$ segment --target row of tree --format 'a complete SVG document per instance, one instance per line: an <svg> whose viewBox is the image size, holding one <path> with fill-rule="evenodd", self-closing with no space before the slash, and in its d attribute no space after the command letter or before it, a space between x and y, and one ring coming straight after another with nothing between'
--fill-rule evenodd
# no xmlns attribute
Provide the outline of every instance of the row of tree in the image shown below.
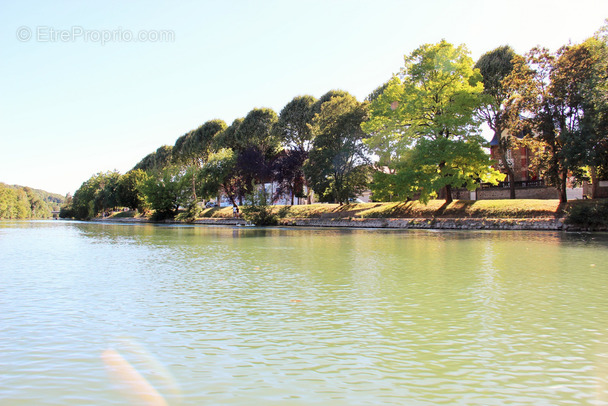
<svg viewBox="0 0 608 406"><path fill-rule="evenodd" d="M52 212L58 210L64 201L64 197L56 194L52 194L45 191L31 188L14 185L7 185L0 182L0 219L43 219L52 217Z"/></svg>
<svg viewBox="0 0 608 406"><path fill-rule="evenodd" d="M294 197L311 199L311 190L315 190L317 199L343 203L363 190L369 182L371 170L368 150L363 140L366 136L360 126L367 118L367 102L360 102L346 91L332 90L318 99L311 96L298 96L286 105L279 114L268 108L255 108L243 118L237 119L229 126L221 120L211 120L178 138L173 146L163 146L145 157L130 171L123 175L115 171L96 174L84 183L69 200L62 213L63 217L89 218L115 207L128 207L141 210L153 209L158 217L174 216L180 206L195 211L199 202L226 196L233 205L240 205L247 196L252 196L260 183L276 182L275 196L288 196L293 204Z"/></svg>
<svg viewBox="0 0 608 406"><path fill-rule="evenodd" d="M345 91L333 90L318 99L311 96L296 96L278 114L269 108L257 108L228 126L223 120L211 120L178 138L173 146L163 146L145 157L124 176L116 171L94 175L78 189L64 211L64 216L86 218L115 207L128 207L141 210L153 209L160 217L175 215L179 207L186 207L193 215L199 202L226 196L235 206L252 194L259 183L274 182L278 185L275 195L310 198L313 190L318 200L344 203L366 188L371 188L375 200L386 200L418 198L424 201L439 195L451 202L453 188L475 189L483 182L496 183L504 178L486 151L487 143L480 133L480 126L484 121L500 139L499 152L512 180L513 169L505 158L508 150L522 143L535 151L534 170L559 189L564 202L567 176L583 180L590 175L594 184L608 173L608 55L605 29L581 44L564 46L555 53L537 47L522 57L508 47L501 47L483 55L475 64L465 46L456 47L445 41L421 46L405 58L405 64L401 71L361 102Z"/></svg>
<svg viewBox="0 0 608 406"><path fill-rule="evenodd" d="M374 93L370 107L371 119L362 126L371 135L368 142L373 152L380 157L379 164L388 169L376 173L372 188L376 197L398 196L405 199L419 194L424 201L442 189L449 203L452 186L476 188L479 180L493 182L501 176L494 169L488 168L488 157L480 149L479 125L485 121L499 141L498 152L510 180L511 198L515 198L514 168L507 158L508 150L524 146L532 151L530 169L560 191L560 202L565 202L568 178L578 181L591 180L596 194L599 179L608 179L608 33L605 28L581 44L563 46L554 54L543 48L535 48L523 56L517 55L510 47L504 46L483 55L475 65L464 47L454 47L445 41L432 45L424 45L406 57L403 70Z"/></svg>

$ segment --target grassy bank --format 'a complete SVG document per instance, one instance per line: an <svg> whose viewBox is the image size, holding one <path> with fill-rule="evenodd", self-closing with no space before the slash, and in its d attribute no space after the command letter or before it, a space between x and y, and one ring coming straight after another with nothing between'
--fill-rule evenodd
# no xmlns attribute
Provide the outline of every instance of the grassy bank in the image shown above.
<svg viewBox="0 0 608 406"><path fill-rule="evenodd" d="M319 204L296 206L274 206L273 211L281 218L435 218L439 217L444 218L554 218L564 216L564 207L560 206L558 200L522 200L491 200L473 201L457 200L447 206L443 200L434 200L425 205L417 201L405 202L348 204L340 206L336 204ZM201 218L227 218L232 217L232 207L206 209L201 213Z"/></svg>
<svg viewBox="0 0 608 406"><path fill-rule="evenodd" d="M272 211L280 219L409 219L503 219L508 222L512 219L564 219L571 229L604 230L608 228L608 199L570 201L564 205L560 205L558 200L547 200L518 199L514 200L485 200L477 201L459 200L447 205L441 200L434 200L425 205L417 201L384 203L366 203L342 205L332 204L319 204L295 206L273 206ZM229 219L233 217L232 207L204 209L198 219ZM115 213L107 219L121 219L146 220L146 217L132 211Z"/></svg>

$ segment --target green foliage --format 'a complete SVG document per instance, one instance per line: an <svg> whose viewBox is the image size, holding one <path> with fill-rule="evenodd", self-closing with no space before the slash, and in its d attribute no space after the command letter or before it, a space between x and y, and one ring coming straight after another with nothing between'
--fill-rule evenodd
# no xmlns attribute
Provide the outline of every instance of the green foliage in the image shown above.
<svg viewBox="0 0 608 406"><path fill-rule="evenodd" d="M242 206L241 211L244 219L252 223L257 226L270 226L278 224L278 215L273 211L273 207L271 204L271 200L270 193L265 190L264 187L259 188L252 194L247 197L246 205Z"/></svg>
<svg viewBox="0 0 608 406"><path fill-rule="evenodd" d="M520 112L516 105L509 103L509 99L515 95L516 89L508 86L505 80L512 72L514 66L513 61L516 56L515 52L508 46L501 46L483 55L477 62L475 66L482 75L484 87L482 98L483 102L478 111L479 117L485 122L494 133L494 137L498 142L498 152L502 166L507 172L511 180L510 185L510 195L512 199L516 198L514 169L507 158L507 151L515 147L518 143L518 139L515 135L516 131L513 127L513 122L519 119Z"/></svg>
<svg viewBox="0 0 608 406"><path fill-rule="evenodd" d="M334 97L322 104L320 112L316 114L313 123L314 143L307 163L304 169L312 187L322 200L331 200L341 203L345 203L365 188L369 180L369 165L365 146L362 141L366 134L361 129L361 124L367 117L367 104L359 103L354 96L345 95Z"/></svg>
<svg viewBox="0 0 608 406"><path fill-rule="evenodd" d="M27 195L24 190L10 188L0 183L0 219L26 219L31 217L31 210Z"/></svg>
<svg viewBox="0 0 608 406"><path fill-rule="evenodd" d="M201 168L200 175L202 185L201 193L204 197L209 199L217 197L218 193L223 192L230 199L233 204L237 204L235 200L239 193L236 169L237 155L232 149L222 149L217 152L210 155L205 165Z"/></svg>
<svg viewBox="0 0 608 406"><path fill-rule="evenodd" d="M237 138L237 132L244 120L244 118L238 118L233 121L231 125L225 129L215 136L212 145L212 152L217 152L223 149L231 149L235 151L240 150L240 144Z"/></svg>
<svg viewBox="0 0 608 406"><path fill-rule="evenodd" d="M315 112L315 106L318 100L311 96L298 96L293 99L281 110L279 119L274 128L274 130L284 146L291 147L303 152L308 152L312 145L313 134L311 128L312 122Z"/></svg>
<svg viewBox="0 0 608 406"><path fill-rule="evenodd" d="M145 198L141 192L141 185L148 177L147 173L140 169L134 169L121 176L118 182L117 189L117 198L119 206L127 207L133 210L138 210L141 212L145 211Z"/></svg>
<svg viewBox="0 0 608 406"><path fill-rule="evenodd" d="M405 65L399 77L395 76L384 86L374 93L370 108L371 118L361 126L370 136L366 143L376 155L380 157L379 165L388 167L391 173L384 175L376 175L375 187L381 196L394 196L411 197L418 193L424 202L437 195L438 189L446 189L446 201L451 201L451 187L475 188L481 179L496 182L500 174L490 169L491 162L482 149L484 143L478 132L479 121L475 113L482 103L483 83L479 71L473 68L473 63L464 46L456 47L444 41L437 44L425 44L405 58ZM386 187L385 191L381 190L382 184Z"/></svg>
<svg viewBox="0 0 608 406"><path fill-rule="evenodd" d="M227 128L226 124L223 120L215 119L206 122L196 129L178 138L172 150L172 157L174 163L190 166L200 167L207 158L212 149L212 145L216 136Z"/></svg>
<svg viewBox="0 0 608 406"><path fill-rule="evenodd" d="M499 110L502 104L509 95L508 89L504 86L503 81L513 71L513 60L516 55L513 49L509 46L502 46L482 55L475 65L475 68L480 70L484 87L483 93L491 97L485 101L493 107ZM488 120L493 123L495 120Z"/></svg>
<svg viewBox="0 0 608 406"><path fill-rule="evenodd" d="M529 116L524 123L533 129L526 139L528 145L539 151L533 164L547 182L560 190L560 201L566 202L567 179L571 172L581 177L583 173L580 168L587 165L598 166L606 159L595 159L605 154L590 151L602 151L602 144L606 145L606 127L602 125L602 110L606 110L606 97L607 61L602 50L603 45L596 39L592 39L582 44L564 46L553 54L543 48L534 48L523 58L516 58L513 72L507 79L507 83L517 91L517 97L513 98L512 103Z"/></svg>
<svg viewBox="0 0 608 406"><path fill-rule="evenodd" d="M52 217L52 210L59 210L59 205L66 199L62 196L37 189L14 185L7 185L0 182L0 219L42 219Z"/></svg>
<svg viewBox="0 0 608 406"><path fill-rule="evenodd" d="M142 159L133 169L140 169L146 171L158 171L163 169L171 164L173 160L172 155L172 146L165 145L158 148L155 152L151 153Z"/></svg>
<svg viewBox="0 0 608 406"><path fill-rule="evenodd" d="M491 167L491 160L482 148L484 141L480 136L476 137L471 136L464 140L457 140L444 138L419 140L414 150L410 161L406 163L407 167L404 182L405 186L411 186L410 190L415 190L420 194L419 199L424 203L437 196L436 191L443 189L447 186L464 187L470 190L475 190L481 182L496 183L505 176Z"/></svg>
<svg viewBox="0 0 608 406"><path fill-rule="evenodd" d="M101 213L118 206L118 186L121 175L116 171L109 171L104 173L101 172L94 175L82 184L79 189L75 192L73 198L63 210L61 215L72 217L79 219L89 219L96 216Z"/></svg>
<svg viewBox="0 0 608 406"><path fill-rule="evenodd" d="M188 201L189 197L189 191L190 181L183 174L178 167L169 166L165 168L156 175L148 177L141 185L141 191L145 197L146 202L154 212L153 216L155 220L160 220L175 217L180 206Z"/></svg>
<svg viewBox="0 0 608 406"><path fill-rule="evenodd" d="M191 222L195 220L200 217L203 211L203 210L200 205L196 204L192 204L184 211L180 213L176 216L176 220L182 221Z"/></svg>
<svg viewBox="0 0 608 406"><path fill-rule="evenodd" d="M268 155L273 154L279 145L280 141L277 135L273 130L273 126L278 120L278 116L272 109L266 108L256 108L249 112L236 131L236 139L239 145L239 150L243 150L254 146L260 149L264 154Z"/></svg>
<svg viewBox="0 0 608 406"><path fill-rule="evenodd" d="M602 200L598 201L585 201L575 202L569 206L565 222L568 224L589 229L603 228L608 227L608 200Z"/></svg>

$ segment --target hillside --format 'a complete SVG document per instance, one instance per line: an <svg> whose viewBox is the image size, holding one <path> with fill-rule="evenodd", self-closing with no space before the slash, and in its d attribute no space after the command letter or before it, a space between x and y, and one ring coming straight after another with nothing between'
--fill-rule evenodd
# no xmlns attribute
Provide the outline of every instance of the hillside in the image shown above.
<svg viewBox="0 0 608 406"><path fill-rule="evenodd" d="M58 210L66 198L57 194L48 192L43 190L30 188L26 186L13 185L9 185L0 182L0 219L43 219L52 217L52 211Z"/></svg>

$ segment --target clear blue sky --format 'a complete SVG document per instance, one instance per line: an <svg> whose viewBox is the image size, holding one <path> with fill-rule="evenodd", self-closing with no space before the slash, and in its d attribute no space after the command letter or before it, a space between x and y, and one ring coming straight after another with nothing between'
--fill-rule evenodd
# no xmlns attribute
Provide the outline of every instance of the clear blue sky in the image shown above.
<svg viewBox="0 0 608 406"><path fill-rule="evenodd" d="M608 0L496 1L487 0L405 1L313 1L35 1L1 2L0 16L0 182L34 187L61 194L72 193L94 173L115 169L125 173L142 158L163 144L173 145L177 137L210 119L219 118L229 123L256 107L271 107L278 113L295 95L310 94L317 97L336 87L351 92L360 100L398 71L405 55L424 43L434 43L444 38L451 43L467 45L474 59L497 46L509 44L520 54L539 44L554 50L569 41L580 42L600 28L608 16ZM169 30L175 35L173 41L128 41L128 32L135 36L141 31ZM105 31L119 32L122 39L103 44L95 39ZM67 34L67 41L51 41L50 30Z"/></svg>

